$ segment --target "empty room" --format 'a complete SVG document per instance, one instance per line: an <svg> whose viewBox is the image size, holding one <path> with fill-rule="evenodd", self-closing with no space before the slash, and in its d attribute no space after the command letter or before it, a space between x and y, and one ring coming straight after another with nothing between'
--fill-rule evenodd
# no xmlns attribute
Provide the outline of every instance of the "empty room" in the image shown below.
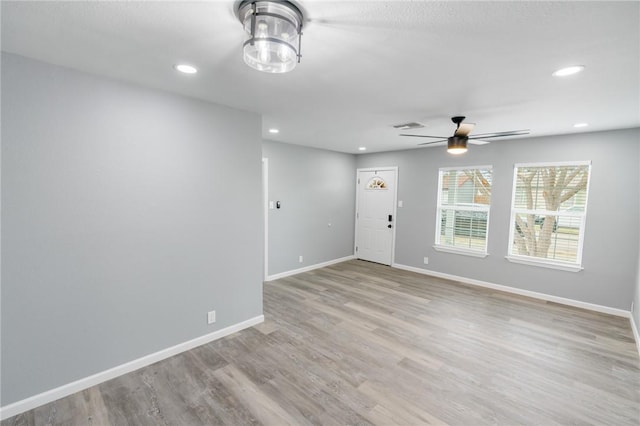
<svg viewBox="0 0 640 426"><path fill-rule="evenodd" d="M0 2L1 227L0 238L0 425L34 425L640 425L640 2L231 0L195 1L6 1Z"/></svg>

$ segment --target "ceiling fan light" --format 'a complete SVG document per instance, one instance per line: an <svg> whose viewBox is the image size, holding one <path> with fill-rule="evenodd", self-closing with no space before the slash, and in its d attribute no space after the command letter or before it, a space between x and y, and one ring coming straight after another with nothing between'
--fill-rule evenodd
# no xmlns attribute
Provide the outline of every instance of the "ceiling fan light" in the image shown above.
<svg viewBox="0 0 640 426"><path fill-rule="evenodd" d="M459 155L467 152L467 145L468 137L463 137L453 136L448 138L448 145L447 152L454 155Z"/></svg>
<svg viewBox="0 0 640 426"><path fill-rule="evenodd" d="M300 60L300 46L303 17L301 11L293 4L287 1L276 1L266 0L262 1L244 0L239 4L238 15L247 34L243 46L243 57L246 64L257 70L270 73L282 73L292 71Z"/></svg>
<svg viewBox="0 0 640 426"><path fill-rule="evenodd" d="M469 150L466 148L449 148L447 152L453 155L458 155L466 153Z"/></svg>

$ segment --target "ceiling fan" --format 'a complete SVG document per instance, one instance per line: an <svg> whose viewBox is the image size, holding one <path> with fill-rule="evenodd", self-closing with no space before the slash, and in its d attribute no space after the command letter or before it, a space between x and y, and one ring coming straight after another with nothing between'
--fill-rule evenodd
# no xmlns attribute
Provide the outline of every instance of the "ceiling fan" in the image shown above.
<svg viewBox="0 0 640 426"><path fill-rule="evenodd" d="M495 138L529 134L529 129L521 130L516 130L500 132L480 134L469 136L475 125L474 123L462 123L466 117L462 116L455 116L450 119L457 126L453 136L449 137L443 136L415 135L416 134L400 134L400 136L432 138L440 140L425 142L418 145L428 145L441 143L446 141L448 145L448 152L454 154L461 154L467 151L467 142L480 145L489 143L486 139L490 139Z"/></svg>

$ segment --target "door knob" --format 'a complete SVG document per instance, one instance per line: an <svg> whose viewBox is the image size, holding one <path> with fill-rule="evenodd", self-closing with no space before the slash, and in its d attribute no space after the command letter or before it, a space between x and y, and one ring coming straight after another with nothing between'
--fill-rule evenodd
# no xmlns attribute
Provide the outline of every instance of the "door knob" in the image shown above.
<svg viewBox="0 0 640 426"><path fill-rule="evenodd" d="M392 225L390 224L389 223L388 228L392 228Z"/></svg>

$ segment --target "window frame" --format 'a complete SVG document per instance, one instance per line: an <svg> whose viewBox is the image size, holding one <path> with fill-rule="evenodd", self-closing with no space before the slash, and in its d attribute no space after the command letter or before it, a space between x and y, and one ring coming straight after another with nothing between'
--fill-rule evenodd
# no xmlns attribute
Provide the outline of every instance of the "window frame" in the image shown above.
<svg viewBox="0 0 640 426"><path fill-rule="evenodd" d="M438 170L438 182L437 191L436 214L435 241L433 248L437 251L483 258L489 256L488 249L490 218L491 200L485 208L477 206L456 206L458 205L444 206L442 203L442 186L444 174L451 171L474 170L488 170L491 174L491 189L493 186L493 165L473 165L471 166L463 166L441 167ZM442 231L442 211L447 207L454 210L463 210L473 212L486 212L487 215L483 249L476 249L459 247L442 244L440 239Z"/></svg>
<svg viewBox="0 0 640 426"><path fill-rule="evenodd" d="M589 192L591 180L592 166L592 162L589 160L585 161L538 162L534 163L515 163L513 169L513 177L508 248L508 252L506 259L510 262L573 272L578 272L584 269L582 263L584 239L588 206ZM565 166L588 166L588 172L587 183L585 188L584 207L584 211L580 213L572 212L566 212L559 215L560 211L553 211L538 209L516 209L515 205L518 182L518 169L529 167L534 168L557 167ZM558 222L561 217L577 217L581 218L578 234L578 241L576 255L576 262L572 262L560 260L523 255L513 253L515 233L516 214L533 214L541 216L549 215L556 216Z"/></svg>

